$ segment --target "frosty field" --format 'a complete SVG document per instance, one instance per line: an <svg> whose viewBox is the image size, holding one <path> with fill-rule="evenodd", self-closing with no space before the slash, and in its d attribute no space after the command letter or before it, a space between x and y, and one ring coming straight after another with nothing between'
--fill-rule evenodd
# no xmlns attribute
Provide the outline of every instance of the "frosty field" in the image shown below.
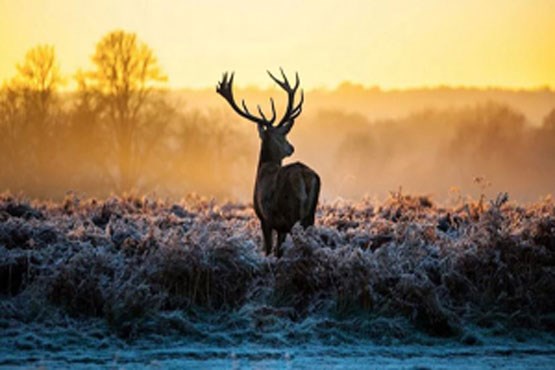
<svg viewBox="0 0 555 370"><path fill-rule="evenodd" d="M382 203L337 201L319 206L315 227L304 230L296 227L285 243L284 258L265 257L261 252L261 237L257 220L248 204L215 202L192 196L176 203L147 198L125 197L100 201L69 196L62 202L32 201L4 194L0 201L0 368L116 367L191 368L437 368L554 368L555 358L555 204L549 197L534 204L514 204L502 193L494 200L460 200L451 206L438 206L427 198L396 193Z"/></svg>

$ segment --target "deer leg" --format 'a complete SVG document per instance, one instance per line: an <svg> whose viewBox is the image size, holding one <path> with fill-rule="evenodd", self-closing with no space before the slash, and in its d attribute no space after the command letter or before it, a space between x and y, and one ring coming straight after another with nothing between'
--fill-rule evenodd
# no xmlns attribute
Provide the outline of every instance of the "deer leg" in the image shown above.
<svg viewBox="0 0 555 370"><path fill-rule="evenodd" d="M283 232L278 232L277 242L276 251L276 256L279 258L283 257L282 256L282 251L281 247L283 243L285 240L287 233Z"/></svg>
<svg viewBox="0 0 555 370"><path fill-rule="evenodd" d="M302 220L301 221L301 226L305 229L309 227L310 226L314 225L315 217L314 218L314 213L312 213L306 217Z"/></svg>
<svg viewBox="0 0 555 370"><path fill-rule="evenodd" d="M265 252L268 257L271 254L272 250L272 231L271 227L270 227L264 223L262 223L262 229L264 242Z"/></svg>
<svg viewBox="0 0 555 370"><path fill-rule="evenodd" d="M310 226L314 225L315 217L315 204L313 205L311 205L307 215L302 219L300 221L301 226L305 229Z"/></svg>
<svg viewBox="0 0 555 370"><path fill-rule="evenodd" d="M301 220L301 226L306 229L308 227L314 225L315 218L315 214L318 200L320 189L320 181L317 177L314 182L311 188L309 199L310 205L308 215Z"/></svg>

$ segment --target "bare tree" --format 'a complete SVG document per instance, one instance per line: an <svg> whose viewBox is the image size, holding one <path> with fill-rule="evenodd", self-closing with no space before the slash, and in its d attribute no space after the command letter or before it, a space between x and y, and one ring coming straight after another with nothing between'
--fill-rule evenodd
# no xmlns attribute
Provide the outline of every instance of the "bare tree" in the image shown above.
<svg viewBox="0 0 555 370"><path fill-rule="evenodd" d="M2 146L2 155L6 161L3 170L13 184L26 185L33 183L40 185L40 179L44 177L42 172L47 170L45 165L54 166L50 157L54 151L50 139L54 137L52 125L57 112L57 101L56 96L59 88L63 81L53 45L38 45L27 52L23 61L17 65L17 74L2 89L0 96L0 123Z"/></svg>
<svg viewBox="0 0 555 370"><path fill-rule="evenodd" d="M25 101L29 112L40 118L46 118L53 103L56 93L63 81L61 75L59 65L56 58L54 47L50 45L38 45L28 51L23 62L16 65L18 73L11 82L12 88L16 89L24 95Z"/></svg>
<svg viewBox="0 0 555 370"><path fill-rule="evenodd" d="M167 80L160 67L156 57L148 45L138 39L136 34L117 30L106 35L99 41L92 59L94 66L93 70L80 76L80 90L89 89L95 92L99 109L115 149L117 185L120 191L126 191L136 186L140 176L140 167L161 135L165 122L160 120L153 120L152 109L159 109L160 101L155 100L156 87Z"/></svg>

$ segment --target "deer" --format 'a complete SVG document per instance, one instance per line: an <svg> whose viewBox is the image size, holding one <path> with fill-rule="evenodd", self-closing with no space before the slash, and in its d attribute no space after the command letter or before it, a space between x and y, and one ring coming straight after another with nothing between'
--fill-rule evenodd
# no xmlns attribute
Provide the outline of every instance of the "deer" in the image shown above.
<svg viewBox="0 0 555 370"><path fill-rule="evenodd" d="M305 95L301 89L299 102L295 105L296 95L301 82L297 72L295 76L295 82L293 87L280 67L282 79L275 77L271 72L267 72L270 77L287 95L287 103L282 117L276 125L276 112L274 100L270 97L271 117L267 117L259 105L257 107L258 115L252 114L243 99L240 107L235 101L232 89L234 73L224 73L222 79L216 86L216 92L224 98L230 106L239 116L256 124L261 142L253 196L253 205L255 213L259 220L263 236L264 247L266 256L272 255L273 231L277 231L277 241L275 252L277 259L282 256L282 245L294 225L298 222L305 229L314 224L321 183L319 175L305 164L297 162L286 165L282 165L283 160L294 153L294 146L287 140L287 136L293 127L295 120L301 113Z"/></svg>

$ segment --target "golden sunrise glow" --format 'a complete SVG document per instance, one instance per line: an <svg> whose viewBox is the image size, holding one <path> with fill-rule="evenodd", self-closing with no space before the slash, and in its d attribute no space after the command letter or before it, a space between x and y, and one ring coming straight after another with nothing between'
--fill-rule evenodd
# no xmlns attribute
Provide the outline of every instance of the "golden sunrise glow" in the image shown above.
<svg viewBox="0 0 555 370"><path fill-rule="evenodd" d="M95 45L104 34L117 28L135 33L153 49L166 73L171 87L205 87L214 85L223 70L237 70L242 85L270 86L264 71L279 66L300 72L305 87L333 87L345 80L388 88L446 85L521 87L555 86L555 2L551 0L473 0L450 2L440 0L344 1L331 0L231 1L224 0L182 1L127 0L123 1L29 0L16 1L0 0L0 82L14 75L16 63L21 61L27 50L38 44L54 44L63 74L70 76L79 68L88 68Z"/></svg>

